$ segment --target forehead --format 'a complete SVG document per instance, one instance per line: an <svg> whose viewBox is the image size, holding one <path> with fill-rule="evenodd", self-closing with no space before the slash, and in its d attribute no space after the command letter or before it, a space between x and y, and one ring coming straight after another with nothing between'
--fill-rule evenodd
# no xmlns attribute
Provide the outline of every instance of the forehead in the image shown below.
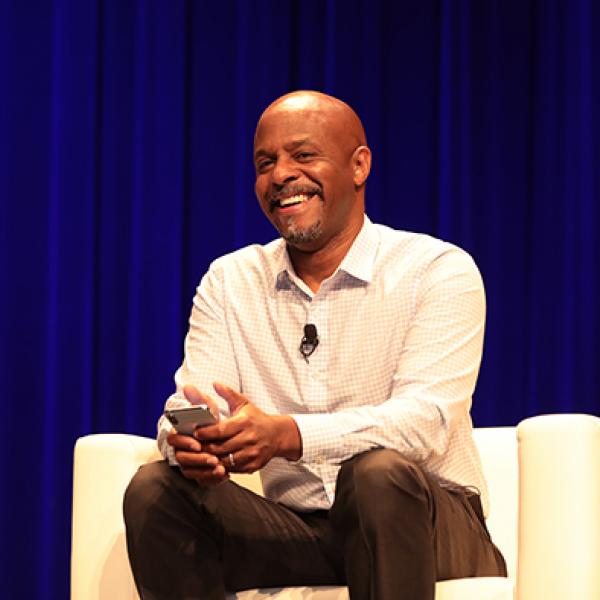
<svg viewBox="0 0 600 600"><path fill-rule="evenodd" d="M266 150L283 146L296 145L303 142L321 145L340 145L340 124L333 114L325 111L302 107L292 107L287 106L273 108L263 114L257 126L254 142L255 151Z"/></svg>

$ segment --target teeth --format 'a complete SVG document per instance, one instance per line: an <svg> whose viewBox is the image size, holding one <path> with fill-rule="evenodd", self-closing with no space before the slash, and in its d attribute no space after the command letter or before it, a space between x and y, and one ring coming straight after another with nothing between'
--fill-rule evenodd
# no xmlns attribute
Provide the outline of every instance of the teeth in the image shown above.
<svg viewBox="0 0 600 600"><path fill-rule="evenodd" d="M280 201L280 206L284 207L304 202L304 201L308 200L308 196L303 194L299 195L292 196L281 200Z"/></svg>

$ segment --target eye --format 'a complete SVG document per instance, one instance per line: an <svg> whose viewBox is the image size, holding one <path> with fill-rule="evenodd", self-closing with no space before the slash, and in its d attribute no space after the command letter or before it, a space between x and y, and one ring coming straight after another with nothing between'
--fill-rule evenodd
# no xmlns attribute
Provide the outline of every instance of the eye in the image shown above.
<svg viewBox="0 0 600 600"><path fill-rule="evenodd" d="M256 170L261 173L266 171L267 169L271 167L274 161L270 158L263 158L256 162Z"/></svg>
<svg viewBox="0 0 600 600"><path fill-rule="evenodd" d="M301 162L305 162L310 160L314 157L314 153L306 151L302 151L304 152L298 152L295 156L296 160L300 161Z"/></svg>

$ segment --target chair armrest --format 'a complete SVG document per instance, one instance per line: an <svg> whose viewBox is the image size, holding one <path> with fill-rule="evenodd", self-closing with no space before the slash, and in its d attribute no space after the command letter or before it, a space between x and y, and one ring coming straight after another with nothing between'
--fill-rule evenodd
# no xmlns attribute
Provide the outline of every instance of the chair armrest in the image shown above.
<svg viewBox="0 0 600 600"><path fill-rule="evenodd" d="M584 600L600 598L600 454L600 418L588 415L545 415L524 420L518 426L520 485L518 570L517 575L517 597L521 600L561 600L565 598Z"/></svg>
<svg viewBox="0 0 600 600"><path fill-rule="evenodd" d="M141 464L161 457L154 439L122 434L100 434L82 437L76 442L74 459L71 573L71 600L132 600L136 596L127 556L122 515L122 502L123 494L131 478Z"/></svg>

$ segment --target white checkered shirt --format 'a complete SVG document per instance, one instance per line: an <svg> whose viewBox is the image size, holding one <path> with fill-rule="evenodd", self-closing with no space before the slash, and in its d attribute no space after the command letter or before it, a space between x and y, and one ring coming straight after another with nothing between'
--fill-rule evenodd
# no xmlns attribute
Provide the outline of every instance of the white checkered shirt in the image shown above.
<svg viewBox="0 0 600 600"><path fill-rule="evenodd" d="M166 401L169 408L188 404L180 390L189 383L215 398L212 382L220 382L244 394L264 412L293 415L302 436L303 456L297 463L276 457L260 471L266 496L298 510L329 509L334 498L336 478L341 462L358 453L374 448L394 448L440 481L479 488L487 510L487 490L473 437L469 409L481 359L485 312L485 299L481 277L471 257L455 246L424 235L400 231L372 223L366 218L362 229L337 271L314 294L295 274L283 240L279 239L264 246L253 245L215 260L201 282L195 295L185 347L185 359L175 376L177 391ZM315 324L320 342L307 363L298 349L306 323ZM162 419L159 423L159 443L164 455L173 461L172 449L164 441L170 426ZM228 409L221 399L224 415Z"/></svg>

